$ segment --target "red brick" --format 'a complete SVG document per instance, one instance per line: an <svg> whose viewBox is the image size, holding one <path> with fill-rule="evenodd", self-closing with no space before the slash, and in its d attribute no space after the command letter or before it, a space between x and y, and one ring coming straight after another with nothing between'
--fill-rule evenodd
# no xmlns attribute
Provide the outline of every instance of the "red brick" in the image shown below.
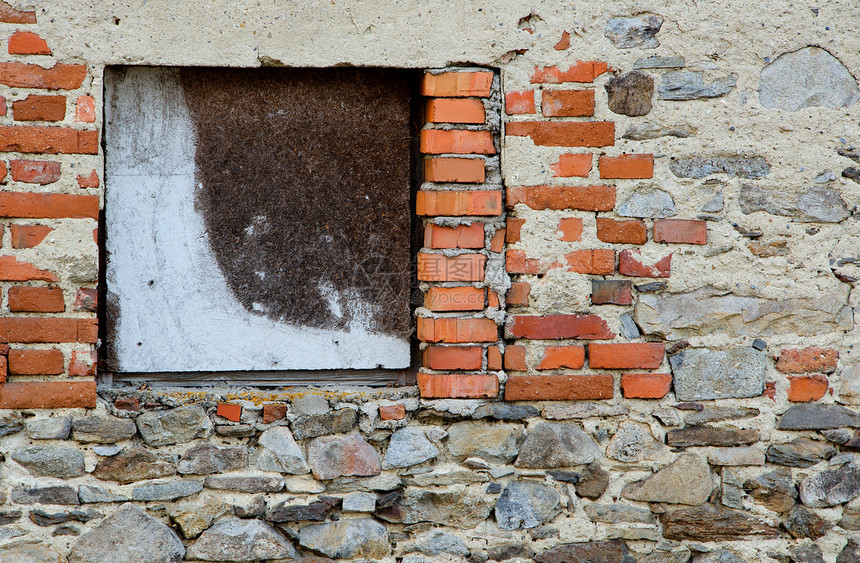
<svg viewBox="0 0 860 563"><path fill-rule="evenodd" d="M89 175L85 176L81 175L77 176L78 185L82 188L98 188L100 184L99 179L97 172L93 169Z"/></svg>
<svg viewBox="0 0 860 563"><path fill-rule="evenodd" d="M35 382L11 382L0 386L0 408L4 409L79 408L95 408L97 404L96 381L60 382L37 381Z"/></svg>
<svg viewBox="0 0 860 563"><path fill-rule="evenodd" d="M450 123L483 124L485 121L485 112L483 103L479 100L473 99L451 99L440 98L427 100L425 118L427 122L434 123Z"/></svg>
<svg viewBox="0 0 860 563"><path fill-rule="evenodd" d="M661 366L664 354L664 343L591 343L589 347L589 366L593 369L655 369Z"/></svg>
<svg viewBox="0 0 860 563"><path fill-rule="evenodd" d="M403 420L406 415L405 405L401 403L392 405L379 407L379 418L384 421L387 420Z"/></svg>
<svg viewBox="0 0 860 563"><path fill-rule="evenodd" d="M48 69L38 65L13 62L0 63L0 83L15 88L35 88L53 90L74 90L81 86L87 74L87 69L85 65L72 65L59 63Z"/></svg>
<svg viewBox="0 0 860 563"><path fill-rule="evenodd" d="M514 274L525 274L540 275L544 274L550 269L561 266L558 262L550 262L546 260L528 258L524 250L518 249L507 249L505 254L506 272Z"/></svg>
<svg viewBox="0 0 860 563"><path fill-rule="evenodd" d="M668 373L624 373L621 378L621 387L624 398L645 399L659 399L665 396L669 392L672 382L672 375Z"/></svg>
<svg viewBox="0 0 860 563"><path fill-rule="evenodd" d="M425 180L429 182L477 183L482 183L486 180L485 171L485 164L483 159L479 158L429 158L424 161L425 165Z"/></svg>
<svg viewBox="0 0 860 563"><path fill-rule="evenodd" d="M569 48L570 44L570 36L569 32L564 30L561 37L554 47L555 50L565 50Z"/></svg>
<svg viewBox="0 0 860 563"><path fill-rule="evenodd" d="M59 350L17 350L13 349L8 352L8 366L9 374L14 375L56 375L64 373L65 370L63 353Z"/></svg>
<svg viewBox="0 0 860 563"><path fill-rule="evenodd" d="M506 123L505 134L509 136L529 136L535 145L540 146L585 147L598 147L613 146L615 135L613 122L549 121L519 121Z"/></svg>
<svg viewBox="0 0 860 563"><path fill-rule="evenodd" d="M90 288L79 288L76 293L75 301L73 307L75 311L97 312L98 296L98 290Z"/></svg>
<svg viewBox="0 0 860 563"><path fill-rule="evenodd" d="M10 227L12 248L19 249L28 248L32 248L40 244L53 229L50 227L42 225L32 225L12 224Z"/></svg>
<svg viewBox="0 0 860 563"><path fill-rule="evenodd" d="M217 415L235 422L240 422L242 411L242 407L243 406L229 403L218 403L216 410Z"/></svg>
<svg viewBox="0 0 860 563"><path fill-rule="evenodd" d="M43 127L9 126L0 128L0 152L40 153L51 154L97 154L99 147L99 135L97 131L82 131L58 127Z"/></svg>
<svg viewBox="0 0 860 563"><path fill-rule="evenodd" d="M73 351L69 365L68 371L70 376L83 377L95 377L98 361L97 352L93 350L91 351Z"/></svg>
<svg viewBox="0 0 860 563"><path fill-rule="evenodd" d="M597 237L599 241L610 243L633 244L644 244L647 240L647 229L645 223L640 220L622 220L620 221L607 218L597 217Z"/></svg>
<svg viewBox="0 0 860 563"><path fill-rule="evenodd" d="M653 233L654 241L658 242L692 244L697 244L702 245L707 244L707 222L699 220L665 219L654 221Z"/></svg>
<svg viewBox="0 0 860 563"><path fill-rule="evenodd" d="M592 165L592 155L587 153L567 153L559 156L559 160L554 164L550 165L555 177L589 177Z"/></svg>
<svg viewBox="0 0 860 563"><path fill-rule="evenodd" d="M508 115L530 114L534 114L536 110L533 90L528 90L524 91L513 91L506 94L505 101L505 110Z"/></svg>
<svg viewBox="0 0 860 563"><path fill-rule="evenodd" d="M583 249L564 254L568 265L568 271L582 274L603 275L609 275L615 272L615 251L608 249Z"/></svg>
<svg viewBox="0 0 860 563"><path fill-rule="evenodd" d="M136 412L140 410L140 400L135 397L117 397L114 402L114 406L116 409Z"/></svg>
<svg viewBox="0 0 860 563"><path fill-rule="evenodd" d="M467 287L455 287L451 288L431 287L426 293L423 306L434 312L467 311L472 311L483 310L485 305L485 290L481 288Z"/></svg>
<svg viewBox="0 0 860 563"><path fill-rule="evenodd" d="M508 307L517 306L529 306L530 283L526 282L512 282L511 286L506 295L506 303Z"/></svg>
<svg viewBox="0 0 860 563"><path fill-rule="evenodd" d="M437 370L480 370L482 366L483 353L481 347L473 346L431 346L424 350L423 359L423 366L430 369Z"/></svg>
<svg viewBox="0 0 860 563"><path fill-rule="evenodd" d="M60 281L54 274L46 270L41 270L29 263L19 261L13 256L0 256L0 281L30 281L37 280L55 282Z"/></svg>
<svg viewBox="0 0 860 563"><path fill-rule="evenodd" d="M491 374L432 374L419 372L417 376L419 391L422 398L485 398L498 396L498 380L496 376Z"/></svg>
<svg viewBox="0 0 860 563"><path fill-rule="evenodd" d="M593 305L609 304L620 305L632 305L632 283L628 280L596 280L595 278L592 282L592 293L591 300Z"/></svg>
<svg viewBox="0 0 860 563"><path fill-rule="evenodd" d="M36 24L36 15L35 11L25 11L19 10L11 6L6 2L0 0L0 22L4 23L23 24Z"/></svg>
<svg viewBox="0 0 860 563"><path fill-rule="evenodd" d="M581 218L559 218L558 227L556 232L561 234L560 240L568 242L573 242L581 240L583 225Z"/></svg>
<svg viewBox="0 0 860 563"><path fill-rule="evenodd" d="M98 328L96 319L56 318L0 318L0 341L11 343L59 343L68 342L95 343L98 338Z"/></svg>
<svg viewBox="0 0 860 563"><path fill-rule="evenodd" d="M587 83L592 82L598 76L608 71L609 67L606 63L593 61L577 61L565 69L554 66L541 68L535 68L530 77L530 83L557 83L572 82Z"/></svg>
<svg viewBox="0 0 860 563"><path fill-rule="evenodd" d="M4 181L6 177L8 172L7 166L5 161L0 160L0 181ZM2 100L0 100L0 103L2 103ZM0 113L1 116L4 113ZM0 96L1 99L3 97L1 96Z"/></svg>
<svg viewBox="0 0 860 563"><path fill-rule="evenodd" d="M492 319L484 318L467 319L457 318L431 318L419 317L417 321L417 339L426 342L461 343L494 342L498 341L498 331L496 323Z"/></svg>
<svg viewBox="0 0 860 563"><path fill-rule="evenodd" d="M591 116L594 114L595 102L595 94L594 90L543 90L541 98L541 108L544 116L553 117L576 117Z"/></svg>
<svg viewBox="0 0 860 563"><path fill-rule="evenodd" d="M483 281L486 257L479 254L464 254L453 257L449 257L439 254L418 253L417 276L420 281L458 282L475 281Z"/></svg>
<svg viewBox="0 0 860 563"><path fill-rule="evenodd" d="M502 370L502 355L499 346L489 346L487 349L487 370Z"/></svg>
<svg viewBox="0 0 860 563"><path fill-rule="evenodd" d="M626 154L617 157L603 156L599 157L599 165L600 177L606 179L644 179L653 177L653 160L654 158L652 154Z"/></svg>
<svg viewBox="0 0 860 563"><path fill-rule="evenodd" d="M95 111L95 101L92 96L84 95L78 97L76 101L76 110L75 121L79 122L90 123L94 123L96 118Z"/></svg>
<svg viewBox="0 0 860 563"><path fill-rule="evenodd" d="M10 160L11 175L13 180L21 182L45 185L53 183L60 179L61 173L61 166L60 162L42 161L16 160Z"/></svg>
<svg viewBox="0 0 860 563"><path fill-rule="evenodd" d="M492 134L488 131L451 130L425 129L420 132L420 152L427 154L445 154L449 153L464 154L482 154L486 155L495 154L495 149Z"/></svg>
<svg viewBox="0 0 860 563"><path fill-rule="evenodd" d="M416 193L416 209L418 215L427 216L493 216L500 215L502 211L502 194L498 191L429 191L423 190Z"/></svg>
<svg viewBox="0 0 860 563"><path fill-rule="evenodd" d="M579 369L583 367L585 358L585 348L582 346L549 346L544 349L544 354L542 359L536 369L541 370L559 369L563 368L574 369Z"/></svg>
<svg viewBox="0 0 860 563"><path fill-rule="evenodd" d="M65 118L66 108L66 100L65 96L55 95L30 95L26 98L12 102L12 112L13 118L17 121L61 121Z"/></svg>
<svg viewBox="0 0 860 563"><path fill-rule="evenodd" d="M436 74L426 72L423 77L420 89L420 95L428 97L489 97L493 79L493 72L447 72Z"/></svg>
<svg viewBox="0 0 860 563"><path fill-rule="evenodd" d="M571 338L584 339L613 339L616 335L610 331L605 320L598 316L587 314L566 314L541 316L533 315L512 315L507 322L507 331L513 338L540 339L554 340Z"/></svg>
<svg viewBox="0 0 860 563"><path fill-rule="evenodd" d="M508 217L506 220L506 242L509 244L513 244L519 242L521 238L521 229L525 222L525 219L513 217Z"/></svg>
<svg viewBox="0 0 860 563"><path fill-rule="evenodd" d="M775 366L777 370L783 373L807 373L814 372L831 373L836 370L838 358L839 356L837 350L830 348L808 347L801 349L782 349Z"/></svg>
<svg viewBox="0 0 860 563"><path fill-rule="evenodd" d="M502 228L496 230L493 234L490 241L490 252L501 252L505 249L506 233L506 228Z"/></svg>
<svg viewBox="0 0 860 563"><path fill-rule="evenodd" d="M776 389L776 381L765 381L765 388L763 392L763 396L767 396L769 398L773 401L775 401Z"/></svg>
<svg viewBox="0 0 860 563"><path fill-rule="evenodd" d="M86 196L63 194L33 193L21 192L0 192L0 217L15 218L87 218L98 219L99 211L99 196Z"/></svg>
<svg viewBox="0 0 860 563"><path fill-rule="evenodd" d="M468 225L462 225L455 227L445 227L433 224L427 224L425 228L424 246L429 248L440 249L460 248L467 249L479 249L484 248L484 224L479 222L475 222Z"/></svg>
<svg viewBox="0 0 860 563"><path fill-rule="evenodd" d="M668 278L671 272L671 263L672 253L652 263L642 260L640 250L622 250L619 255L619 274L635 277Z"/></svg>
<svg viewBox="0 0 860 563"><path fill-rule="evenodd" d="M287 414L287 405L283 404L265 404L263 407L263 424L270 424L278 420L284 419Z"/></svg>
<svg viewBox="0 0 860 563"><path fill-rule="evenodd" d="M57 287L36 287L14 286L9 289L8 294L8 303L10 311L15 312L38 312L49 313L64 312L65 309L63 291Z"/></svg>
<svg viewBox="0 0 860 563"><path fill-rule="evenodd" d="M505 388L505 400L511 401L536 400L595 400L612 399L614 392L614 383L612 375L534 375L512 376L508 378Z"/></svg>
<svg viewBox="0 0 860 563"><path fill-rule="evenodd" d="M615 205L615 188L610 186L528 186L526 187L512 187L507 189L507 206L510 210L517 204L524 204L532 209L539 210L545 209L562 210L611 211Z"/></svg>
<svg viewBox="0 0 860 563"><path fill-rule="evenodd" d="M806 402L818 400L824 396L827 391L829 386L829 382L827 377L820 374L809 376L788 376L789 381L788 400L792 402Z"/></svg>
<svg viewBox="0 0 860 563"><path fill-rule="evenodd" d="M49 55L53 53L45 40L35 33L28 31L17 31L8 39L8 53L14 55Z"/></svg>

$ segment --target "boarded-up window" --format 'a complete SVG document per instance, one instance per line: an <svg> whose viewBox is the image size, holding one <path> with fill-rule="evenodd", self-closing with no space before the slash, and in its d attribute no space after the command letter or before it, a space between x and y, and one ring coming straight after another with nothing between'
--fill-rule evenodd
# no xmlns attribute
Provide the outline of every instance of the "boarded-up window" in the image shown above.
<svg viewBox="0 0 860 563"><path fill-rule="evenodd" d="M133 67L108 69L105 76L107 352L108 368L122 372L149 372L403 368L410 365L410 76L396 71L370 69L185 69Z"/></svg>

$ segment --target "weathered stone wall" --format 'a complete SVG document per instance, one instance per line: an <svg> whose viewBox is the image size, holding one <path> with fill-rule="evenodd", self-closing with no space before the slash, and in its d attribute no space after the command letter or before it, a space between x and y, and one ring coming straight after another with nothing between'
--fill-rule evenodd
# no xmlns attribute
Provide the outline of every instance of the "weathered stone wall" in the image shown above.
<svg viewBox="0 0 860 563"><path fill-rule="evenodd" d="M410 1L380 7L369 2L306 4L275 2L68 2L0 3L0 153L0 376L0 501L0 558L4 561L229 561L349 559L414 563L438 561L860 562L860 366L856 357L860 181L860 44L856 32L860 5L833 0L813 5L734 0L686 3L659 1L644 7L632 1L567 6L557 2L428 5ZM204 66L377 66L421 69L423 181L416 196L416 215L426 233L415 271L423 302L414 323L422 362L416 387L288 390L96 387L98 222L103 203L103 75L108 64Z"/></svg>

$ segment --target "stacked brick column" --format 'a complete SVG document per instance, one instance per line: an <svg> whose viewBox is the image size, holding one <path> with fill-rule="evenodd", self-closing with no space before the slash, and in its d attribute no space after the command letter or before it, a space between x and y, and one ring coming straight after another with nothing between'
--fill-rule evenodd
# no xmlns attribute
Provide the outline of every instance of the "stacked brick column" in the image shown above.
<svg viewBox="0 0 860 563"><path fill-rule="evenodd" d="M424 183L417 195L417 213L424 223L424 247L417 256L418 279L424 292L424 302L417 320L417 335L421 342L422 366L417 378L423 397L492 397L498 395L499 384L496 372L502 368L499 329L502 303L497 291L504 286L502 259L504 240L502 190L499 176L498 133L499 81L492 71L457 69L424 74L420 93L426 97L425 126L421 132L420 149L424 157Z"/></svg>
<svg viewBox="0 0 860 563"><path fill-rule="evenodd" d="M0 327L0 408L95 406L95 348L98 338L95 303L98 259L95 240L100 206L98 163L99 141L94 98L90 96L92 84L86 64L55 59L49 44L39 36L35 12L17 11L4 4L0 13L0 33L7 38L6 61L0 63L0 244L0 289L2 293Z"/></svg>

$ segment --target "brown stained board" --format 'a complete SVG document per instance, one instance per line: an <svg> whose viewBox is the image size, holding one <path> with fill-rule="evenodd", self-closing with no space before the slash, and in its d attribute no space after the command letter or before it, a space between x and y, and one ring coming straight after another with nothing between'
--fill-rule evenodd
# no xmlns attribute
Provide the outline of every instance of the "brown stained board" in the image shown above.
<svg viewBox="0 0 860 563"><path fill-rule="evenodd" d="M304 326L335 329L345 327L355 315L367 316L368 312L345 309L343 317L334 317L320 287L329 286L340 294L356 295L363 301L375 305L370 322L371 330L405 338L411 331L409 303L410 280L410 94L408 73L381 69L194 69L181 69L181 82L197 133L196 182L200 185L195 205L202 214L217 261L234 295L248 311L259 314L252 304L262 304L272 319Z"/></svg>

